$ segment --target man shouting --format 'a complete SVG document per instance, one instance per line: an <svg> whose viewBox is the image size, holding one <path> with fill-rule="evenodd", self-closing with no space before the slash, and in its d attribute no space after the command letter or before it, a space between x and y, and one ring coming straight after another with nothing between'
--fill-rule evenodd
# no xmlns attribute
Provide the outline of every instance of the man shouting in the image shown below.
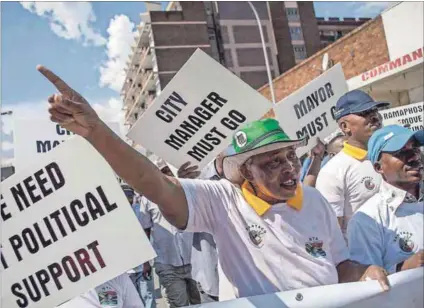
<svg viewBox="0 0 424 308"><path fill-rule="evenodd" d="M86 138L96 150L100 152L119 176L138 192L157 205L166 219L177 228L191 232L207 232L215 237L219 260L225 275L233 286L238 297L250 296L294 289L369 279L378 279L384 289L389 289L384 269L376 266L363 265L348 260L349 254L335 216L327 202L316 189L300 185L299 180L300 163L295 152L296 146L302 144L302 140L290 140L274 119L251 122L235 134L233 144L236 153L224 159L224 175L229 180L211 181L175 179L162 174L154 164L118 137L102 122L86 100L52 72L42 66L37 68L61 93L49 97L51 120L69 130ZM238 183L240 178L244 180L241 188L230 182Z"/></svg>

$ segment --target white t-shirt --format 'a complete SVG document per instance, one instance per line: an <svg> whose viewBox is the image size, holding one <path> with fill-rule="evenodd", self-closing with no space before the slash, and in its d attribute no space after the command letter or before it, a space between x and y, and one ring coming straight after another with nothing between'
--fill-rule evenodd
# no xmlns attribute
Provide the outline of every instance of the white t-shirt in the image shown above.
<svg viewBox="0 0 424 308"><path fill-rule="evenodd" d="M92 289L85 293L57 307L59 308L132 308L145 308L133 284L127 274L123 274L115 278L100 285L94 289Z"/></svg>
<svg viewBox="0 0 424 308"><path fill-rule="evenodd" d="M365 159L360 159L348 150L355 147L345 144L344 149L332 158L320 171L317 178L316 187L327 200L335 211L337 217L345 217L342 229L343 234L345 234L349 220L354 213L371 197L377 192L381 181L381 177L374 169L370 161Z"/></svg>
<svg viewBox="0 0 424 308"><path fill-rule="evenodd" d="M168 222L160 211L158 206L143 196L140 201L140 222L143 228L147 229L151 228L152 245L157 255L154 262L158 263L171 265L176 267L191 264L191 257L193 238L193 233L187 232L182 232Z"/></svg>
<svg viewBox="0 0 424 308"><path fill-rule="evenodd" d="M396 265L407 259L420 250L424 248L423 241L423 224L424 220L423 211L424 206L422 201L418 202L415 198L403 191L383 181L380 187L379 192L367 201L356 213L351 220L348 229L348 236L351 258L363 264L374 264L383 267L390 273L396 272Z"/></svg>
<svg viewBox="0 0 424 308"><path fill-rule="evenodd" d="M180 180L186 195L189 209L189 217L186 230L193 232L207 232L213 235L217 245L219 262L225 275L233 287L237 297L243 297L301 288L339 283L336 265L349 258L348 251L336 218L331 208L318 191L309 187L303 187L303 205L300 210L296 210L284 203L273 205L264 213L259 214L244 198L240 189L226 180L216 181Z"/></svg>

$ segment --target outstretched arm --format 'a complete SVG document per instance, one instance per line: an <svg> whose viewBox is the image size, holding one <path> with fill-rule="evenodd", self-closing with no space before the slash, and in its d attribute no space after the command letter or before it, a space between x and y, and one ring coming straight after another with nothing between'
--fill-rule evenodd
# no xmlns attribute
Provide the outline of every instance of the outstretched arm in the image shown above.
<svg viewBox="0 0 424 308"><path fill-rule="evenodd" d="M150 200L158 205L162 213L169 222L178 228L182 229L186 226L188 218L188 207L184 192L177 179L171 178L164 175L146 158L126 143L102 122L94 110L85 99L51 71L42 66L36 67L57 89L60 93L49 97L50 108L51 120L59 124L65 128L87 139L93 146L106 160L117 174L138 192L145 196Z"/></svg>

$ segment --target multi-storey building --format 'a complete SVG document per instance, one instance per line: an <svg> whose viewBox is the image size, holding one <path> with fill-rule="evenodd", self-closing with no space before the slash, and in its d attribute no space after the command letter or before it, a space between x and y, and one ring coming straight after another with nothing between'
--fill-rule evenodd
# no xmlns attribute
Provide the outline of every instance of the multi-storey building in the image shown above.
<svg viewBox="0 0 424 308"><path fill-rule="evenodd" d="M151 11L141 14L142 22L138 28L139 32L126 70L127 76L122 92L126 114L126 123L131 126L140 116L153 100L168 83L196 49L200 48L229 69L254 88L258 88L268 82L262 43L256 19L248 3L231 1L180 2L174 1L169 3L166 11ZM318 51L323 45L320 37L319 24L316 19L312 2L281 1L277 2L258 1L253 3L258 13L262 27L272 75L276 77Z"/></svg>
<svg viewBox="0 0 424 308"><path fill-rule="evenodd" d="M363 24L371 19L369 18L360 18L358 19L349 17L345 17L342 19L335 17L330 17L326 20L321 17L317 17L317 22L320 36L321 44L321 49L331 44L337 40Z"/></svg>

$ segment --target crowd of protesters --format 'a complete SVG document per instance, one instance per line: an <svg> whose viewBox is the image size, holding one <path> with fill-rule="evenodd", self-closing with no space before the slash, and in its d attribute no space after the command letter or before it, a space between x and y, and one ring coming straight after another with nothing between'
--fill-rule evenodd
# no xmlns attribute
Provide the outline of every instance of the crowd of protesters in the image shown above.
<svg viewBox="0 0 424 308"><path fill-rule="evenodd" d="M398 125L383 126L378 110L390 104L376 101L360 90L349 91L337 101L335 116L341 132L326 144L319 141L301 165L295 149L305 145L305 140L291 139L284 131L277 120L270 118L251 122L240 128L235 135L232 145L203 170L185 163L175 175L163 160L150 161L114 134L99 118L87 101L46 68L40 66L39 71L55 85L59 93L49 97L51 120L87 139L127 184L123 188L133 209L158 255L152 264L148 262L65 304L70 305L74 301L92 298L96 292L101 300L114 301L116 307L155 307L152 279L152 265L155 270L170 307L179 307L208 302L339 283L369 280L378 280L384 291L391 289L386 275L396 272L421 267L424 261L423 250L423 196L422 183L423 165L421 148L424 144L424 130L415 132ZM140 301L133 300L136 291Z"/></svg>

